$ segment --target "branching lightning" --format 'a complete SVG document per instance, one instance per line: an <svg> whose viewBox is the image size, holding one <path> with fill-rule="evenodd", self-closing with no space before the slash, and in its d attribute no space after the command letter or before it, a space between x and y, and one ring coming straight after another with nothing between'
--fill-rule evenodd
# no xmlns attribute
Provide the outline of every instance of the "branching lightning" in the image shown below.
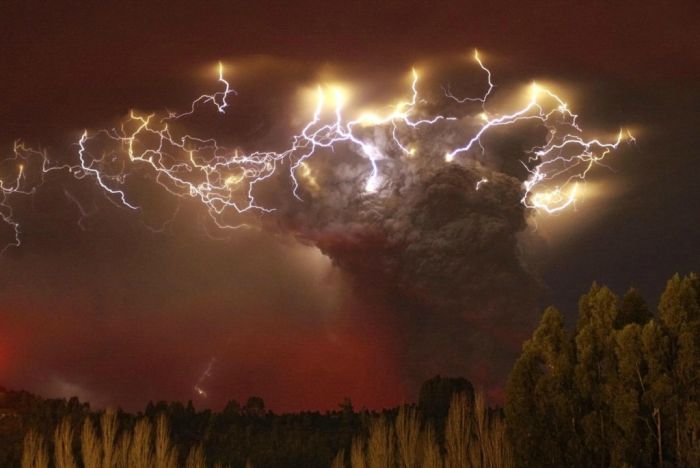
<svg viewBox="0 0 700 468"><path fill-rule="evenodd" d="M43 170L31 170L35 164L40 165L46 160L46 155L42 152L30 148L21 142L17 140L13 146L12 155L2 161L2 175L0 175L0 218L13 231L13 240L5 244L0 251L0 255L11 246L21 246L21 227L19 222L15 217L15 211L12 204L13 199L18 196L28 196L33 195L38 187L43 181ZM39 177L34 181L27 175L30 171L34 177Z"/></svg>
<svg viewBox="0 0 700 468"><path fill-rule="evenodd" d="M210 105L223 115L229 108L229 99L236 94L225 77L223 64L218 64L218 81L224 86L221 91L196 98L188 111L141 114L133 111L119 127L94 131L85 130L77 143L77 162L55 166L45 155L16 144L14 150L15 172L0 181L0 218L14 229L16 241L9 245L19 245L20 225L15 221L9 199L16 194L32 194L36 187L26 187L23 161L38 154L42 157L41 175L55 171L67 171L78 179L91 179L113 200L131 210L139 210L139 206L129 195L129 181L146 174L172 196L199 200L218 228L233 229L247 225L234 215L249 212L267 213L275 210L256 201L256 187L286 167L292 184L292 196L302 200L301 184L311 193L323 191L323 183L315 177L310 158L323 154L329 156L341 145L347 145L368 161L363 190L368 196L379 196L385 182L382 172L382 162L387 159L398 160L419 157L412 137L417 129L439 125L464 126L466 119L451 115L425 115L425 102L419 95L419 72L411 70L410 97L380 111L364 112L358 115L347 109L347 94L342 87L320 86L316 89L316 104L309 120L282 151L257 150L250 152L227 148L212 138L203 138L180 131L186 119L196 114L200 107ZM477 152L485 153L484 136L497 127L508 127L524 121L536 122L546 128L547 136L543 144L532 149L523 164L529 175L523 183L522 203L528 208L553 214L569 207L577 200L578 184L584 181L589 172L624 141L633 139L629 132L620 131L616 139L586 138L568 104L554 92L535 83L530 87L525 105L503 114L491 112L487 104L495 88L490 71L475 50L473 59L486 76L487 89L479 97L458 97L448 90L443 91L446 99L461 106L478 105L477 113L469 118L470 125L477 124L469 138L445 152L437 164L458 164ZM369 136L379 129L391 137L380 145ZM481 190L489 181L485 177L475 183L475 190ZM88 214L79 206L83 217Z"/></svg>

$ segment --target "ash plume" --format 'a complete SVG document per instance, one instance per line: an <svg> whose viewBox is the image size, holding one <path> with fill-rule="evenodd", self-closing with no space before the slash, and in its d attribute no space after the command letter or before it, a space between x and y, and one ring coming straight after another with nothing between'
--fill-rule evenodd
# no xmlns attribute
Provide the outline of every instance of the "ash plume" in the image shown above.
<svg viewBox="0 0 700 468"><path fill-rule="evenodd" d="M415 68L404 100L367 112L347 106L349 91L339 84L318 85L314 94L317 102L305 121L295 121L294 105L287 109L267 84L249 78L251 102L240 101L250 114L240 113L232 124L239 132L217 126L239 94L227 80L222 62L217 68L220 91L199 96L186 112L147 113L132 111L121 124L108 129L83 131L77 145L77 159L66 163L44 160L42 173L68 173L76 179L92 181L107 199L138 215L153 232L161 232L181 214L180 205L189 202L205 208L207 228L220 231L254 226L318 247L349 280L356 296L369 312L359 311L356 319L390 330L400 350L405 385L415 390L420 382L438 373L466 376L496 395L520 345L533 324L542 287L523 260L518 239L528 226L528 218L538 210L554 214L576 202L577 188L590 170L626 139L621 129L616 139L584 138L577 117L557 94L533 82L507 114L491 109L486 100L495 93L491 75L476 50L473 57L486 81L475 98L461 97L436 82L421 81ZM210 136L223 131L227 138ZM165 210L168 200L178 203Z"/></svg>
<svg viewBox="0 0 700 468"><path fill-rule="evenodd" d="M276 228L318 248L351 279L356 294L368 301L378 303L387 317L374 317L369 320L394 323L404 354L405 379L409 388L415 389L421 381L436 374L466 376L494 391L501 384L524 336L533 324L541 285L521 259L517 236L527 227L528 208L522 205L522 180L485 165L491 159L485 154L480 162L471 161L457 164L439 164L444 152L440 143L451 137L434 128L421 135L413 135L415 147L421 147L411 159L394 155L380 162L382 182L374 194L359 190L369 171L368 162L347 150L337 152L322 162L312 161L321 191L303 185L301 201L287 201L275 216ZM388 148L386 136L376 133L370 136L374 145Z"/></svg>

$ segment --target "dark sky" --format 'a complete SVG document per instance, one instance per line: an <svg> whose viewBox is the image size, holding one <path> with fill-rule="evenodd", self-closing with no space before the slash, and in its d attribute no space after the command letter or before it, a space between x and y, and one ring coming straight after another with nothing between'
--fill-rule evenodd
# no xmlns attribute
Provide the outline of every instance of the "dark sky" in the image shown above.
<svg viewBox="0 0 700 468"><path fill-rule="evenodd" d="M218 60L234 62L262 54L304 68L338 65L364 73L402 73L416 61L481 49L492 57L496 80L545 80L564 84L577 91L576 109L596 128L632 127L638 144L620 153L608 172L598 170L599 182L612 188L560 218L541 222L542 241L530 254L549 293L543 301L560 305L573 320L577 297L596 279L620 291L635 284L652 303L671 274L699 269L699 222L700 64L699 7L693 2L511 2L260 2L209 2L193 8L192 2L136 3L4 2L0 8L0 144L8 153L17 137L66 158L82 129L108 126L134 106L140 109L186 108L192 97L209 89L211 67ZM59 177L17 211L24 223L23 245L0 258L0 384L53 396L81 395L98 405L115 404L138 409L148 400L193 398L192 388L213 358L212 375L203 382L211 397L197 404L219 407L228 399L260 394L273 409L331 408L348 395L360 406L380 407L415 398L414 388L402 379L400 341L390 320L375 310L383 305L359 299L339 272L315 249L273 234L244 232L224 240L211 240L188 224L187 211L170 233L154 234L126 212L97 199L99 213L85 220L85 232L77 225L78 213L62 192L70 182ZM79 186L70 189L89 197L89 190ZM278 81L289 79L282 68Z"/></svg>

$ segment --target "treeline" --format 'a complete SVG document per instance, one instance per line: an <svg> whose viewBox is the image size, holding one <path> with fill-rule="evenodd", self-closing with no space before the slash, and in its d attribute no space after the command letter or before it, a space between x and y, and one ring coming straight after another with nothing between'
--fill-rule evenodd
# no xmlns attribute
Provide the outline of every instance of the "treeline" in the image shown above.
<svg viewBox="0 0 700 468"><path fill-rule="evenodd" d="M135 460L147 460L146 466L173 467L156 461L166 453L174 466L272 467L327 468L341 459L349 466L375 467L381 440L385 441L386 460L399 462L402 453L410 452L425 467L448 465L424 462L424 448L429 446L434 463L441 463L449 457L474 457L481 440L489 441L491 454L508 448L503 444L505 433L501 410L487 410L484 400L476 397L472 385L464 378L446 378L437 376L421 386L418 404L379 411L356 411L348 399L336 411L275 414L266 410L262 399L252 397L243 406L233 400L221 412L197 411L191 403L184 405L180 402L148 404L145 411L137 414L91 411L89 405L76 399L42 399L26 392L0 391L0 411L6 412L0 419L0 466L63 467L141 467ZM448 457L445 447L445 429L448 425L453 431L450 439L454 441L459 428L471 442L453 446ZM400 441L407 430L410 434L411 445ZM460 396L459 405L450 405L456 394ZM460 415L452 423L448 424L450 414ZM474 401L480 409L473 413ZM486 453L484 459L494 458Z"/></svg>
<svg viewBox="0 0 700 468"><path fill-rule="evenodd" d="M596 284L580 299L577 324L571 332L566 328L562 314L554 308L547 308L531 339L524 344L523 351L509 376L505 410L509 438L512 442L518 467L590 466L638 467L659 466L700 467L700 281L695 274L682 277L677 275L670 279L659 301L657 313L652 313L635 289L620 298L607 288Z"/></svg>
<svg viewBox="0 0 700 468"><path fill-rule="evenodd" d="M141 417L131 430L127 429L120 430L115 412L107 411L101 415L99 427L96 429L90 416L84 418L78 438L69 417L64 418L54 431L52 449L50 450L42 435L34 429L30 429L24 436L21 465L22 468L48 468L50 464L56 468L113 468L147 467L168 468L176 468L183 465L179 451L172 441L166 415L160 414L154 427L148 417ZM202 445L192 446L183 462L186 468L205 468L207 464ZM76 439L79 439L79 449L76 453ZM224 466L217 462L214 467Z"/></svg>
<svg viewBox="0 0 700 468"><path fill-rule="evenodd" d="M605 287L596 284L580 298L577 323L569 330L560 311L548 307L514 367L506 385L506 407L490 408L466 379L434 377L421 387L418 404L376 412L354 410L348 399L335 411L276 415L266 409L261 398L251 398L243 406L233 401L221 412L200 411L178 402L149 404L140 414L96 412L77 400L43 400L25 392L0 391L0 466L102 468L150 466L304 468L433 468L532 467L700 467L700 280L694 274L671 278L653 313L636 290L630 290L621 298Z"/></svg>
<svg viewBox="0 0 700 468"><path fill-rule="evenodd" d="M243 406L232 400L221 412L197 411L191 403L183 404L179 402L149 404L142 413L92 411L87 404L75 399L43 399L25 392L4 391L0 396L0 467L19 467L30 446L40 460L34 466L38 468L44 466L41 460L49 459L49 466L68 466L55 463L56 457L66 459L60 452L72 454L77 466L86 466L83 457L83 445L90 437L86 438L86 425L94 427L95 437L103 448L113 446L113 455L102 467L135 466L129 462L141 451L138 447L151 447L145 440L152 436L155 441L162 420L167 423L169 440L176 453L177 466L185 466L190 452L200 447L208 467L219 461L225 462L223 466L244 467L252 459L257 467L328 467L339 449L350 444L352 439L376 413L354 411L349 404L338 410L324 413L312 412L278 415L265 410L263 401L259 398L251 398ZM105 418L111 422L107 427L115 426L115 430L105 430ZM60 449L70 446L70 451Z"/></svg>
<svg viewBox="0 0 700 468"><path fill-rule="evenodd" d="M397 467L449 468L464 467L513 467L512 450L506 438L505 427L502 414L488 409L482 394L472 395L465 392L453 394L443 430L437 432L433 421L425 420L417 408L410 406L400 407L395 415L385 414L371 416L368 427L353 438L348 452L342 447L329 466L333 468L374 468ZM140 417L132 428L120 428L115 413L107 411L101 415L97 429L93 424L91 415L84 418L79 433L73 428L70 417L64 418L56 427L50 444L34 429L30 429L24 436L21 468L79 468L151 468L197 468L235 466L230 460L209 462L202 444L192 446L184 458L171 438L171 433L165 413L158 416L154 424L147 416ZM253 468L253 463L249 457L244 467ZM290 466L285 462L277 466ZM260 462L259 466L271 466ZM282 449L273 445L274 450Z"/></svg>

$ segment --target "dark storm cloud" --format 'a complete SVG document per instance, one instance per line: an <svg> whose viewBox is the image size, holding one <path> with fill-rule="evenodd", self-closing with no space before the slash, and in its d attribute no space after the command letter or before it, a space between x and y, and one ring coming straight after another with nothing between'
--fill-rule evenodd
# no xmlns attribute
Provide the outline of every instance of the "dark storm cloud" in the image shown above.
<svg viewBox="0 0 700 468"><path fill-rule="evenodd" d="M262 234L233 234L237 241L217 246L206 240L197 201L173 206L168 193L155 188L152 178L144 177L129 186L127 197L141 207L136 211L109 206L100 190L87 179L74 181L62 174L32 201L40 212L55 212L51 225L37 216L27 224L29 250L46 254L35 258L19 252L10 270L53 268L71 255L88 254L61 283L52 281L48 294L86 295L103 307L126 315L142 330L149 330L163 352L154 361L186 370L209 359L201 349L207 333L187 336L187 346L195 358L170 355L181 330L182 297L192 310L206 303L216 311L227 309L234 317L248 316L242 323L265 321L269 314L306 328L306 341L314 334L333 336L339 309L353 315L346 319L378 326L382 344L374 349L391 348L397 392L414 392L421 381L437 373L468 376L491 388L501 385L523 334L531 327L540 287L521 259L516 236L526 228L528 212L522 205L522 180L507 174L505 160L519 160L525 153L497 148L453 164L444 164L444 151L469 138L477 124L473 114L481 111L479 104L457 108L441 93L440 82L460 78L436 76L420 86L432 89L433 102L421 104L420 114L439 113L444 108L461 121L401 131L401 138L417 150L414 158L396 152L387 129L369 130L362 135L386 155L378 162L381 180L377 193L364 193L370 163L354 145L339 144L337 150L317 155L307 161L319 178L320 190L302 192L302 202L292 196L286 167L281 167L275 180L260 196L278 211L260 218L266 229L316 247L345 275L337 279L336 291L348 277L353 298L335 302L327 298L337 293L307 285L302 260L289 263L285 269L267 277L250 268L251 262L270 272L272 251L282 258L297 247L270 247L274 240ZM263 57L247 61L236 85L242 98L231 97L232 118L203 111L203 119L177 123L198 135L212 136L244 146L284 148L295 126L289 122L299 107L290 86L310 85L315 76L329 74L329 66L303 65ZM104 384L89 380L88 371L65 360L52 363L57 370L49 393L68 388L85 388L81 393L108 401ZM122 331L99 327L106 343L85 340L79 351L86 354L116 347L119 342L132 351L146 347L144 335L133 339ZM371 84L367 93L387 103L410 88L394 91L366 70L349 70ZM57 253L47 248L66 223L75 223L75 216L83 216ZM131 245L139 259L131 261L113 257L113 238L120 233L122 246ZM205 311L207 321L221 324L220 312ZM166 254L172 247L184 251L176 263ZM70 190L71 196L56 207L56 194ZM516 127L515 135L528 140L528 128ZM36 339L39 348L50 345L50 336ZM187 389L180 380L165 387ZM209 226L207 230L215 236L228 236ZM42 305L21 303L18 307L36 309ZM163 232L150 233L154 226L166 226ZM48 281L43 272L31 281ZM171 321L159 331L155 325L161 321ZM489 180L477 191L477 182L485 178ZM143 390L155 399L145 380ZM347 302L360 304L348 312ZM149 304L155 311L144 318ZM150 241L138 240L145 234L152 236ZM57 335L56 340L77 340ZM76 154L58 155L68 160ZM33 387L40 384L26 376ZM285 80L277 79L284 68Z"/></svg>
<svg viewBox="0 0 700 468"><path fill-rule="evenodd" d="M517 235L527 227L528 210L522 205L522 180L486 166L504 166L490 160L496 158L488 151L476 163L471 157L460 163L444 164L444 155L447 143L466 139L471 117L465 117L466 123L408 132L406 144L418 149L413 157L397 155L386 134L375 132L365 137L389 156L378 162L381 183L376 193L366 193L363 189L370 172L369 161L351 148L340 146L331 154L321 154L307 160L321 186L321 190L305 189L302 180L301 202L289 197L275 217L284 232L291 232L302 241L311 243L331 258L336 266L349 274L357 295L386 304L382 312L390 315L402 344L404 376L414 390L420 381L437 373L469 376L485 387L501 384L522 337L532 324L541 286L521 260ZM489 179L477 190L476 185L483 178ZM516 159L525 155L521 152L508 156ZM517 132L526 140L528 132Z"/></svg>
<svg viewBox="0 0 700 468"><path fill-rule="evenodd" d="M351 273L359 291L380 290L390 297L407 353L406 365L415 383L436 373L473 376L473 365L488 361L495 371L491 383L503 376L509 357L517 346L517 338L531 324L539 286L520 261L516 236L525 226L525 211L520 203L520 183L508 176L456 165L431 170L412 186L378 201L369 197L352 216L353 207L347 206L329 220L312 219L319 224L296 228L302 238L311 240L341 268ZM476 192L475 184L485 174L490 181ZM503 336L493 332L496 328L505 335L510 335L513 341L504 341Z"/></svg>

